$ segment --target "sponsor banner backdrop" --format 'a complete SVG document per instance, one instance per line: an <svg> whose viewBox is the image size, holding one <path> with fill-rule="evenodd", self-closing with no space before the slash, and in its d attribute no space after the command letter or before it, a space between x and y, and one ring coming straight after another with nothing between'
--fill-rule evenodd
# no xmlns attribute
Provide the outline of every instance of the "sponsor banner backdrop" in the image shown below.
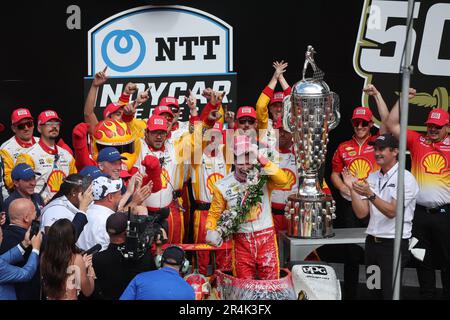
<svg viewBox="0 0 450 320"><path fill-rule="evenodd" d="M207 100L201 96L202 91L208 87L228 93L222 103L231 105L236 99L236 75L233 71L233 28L222 20L206 12L193 8L182 6L144 6L120 12L100 22L88 32L88 75L85 79L85 96L87 95L93 76L107 66L107 74L111 79L100 91L97 97L95 112L99 117L108 103L117 101L126 83L133 82L139 84L139 92L150 88L151 106L157 106L160 99L166 96L173 96L179 99L180 106L184 102L190 88L199 100L198 106L201 110ZM137 118L145 118L149 116L150 106L142 106L138 111ZM190 111L184 110L182 120L186 120ZM235 109L230 105L230 109Z"/></svg>

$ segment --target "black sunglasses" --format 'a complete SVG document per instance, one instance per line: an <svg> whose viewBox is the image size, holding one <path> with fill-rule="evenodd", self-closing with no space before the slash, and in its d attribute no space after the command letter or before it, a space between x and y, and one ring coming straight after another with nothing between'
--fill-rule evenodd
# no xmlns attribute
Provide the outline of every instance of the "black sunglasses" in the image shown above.
<svg viewBox="0 0 450 320"><path fill-rule="evenodd" d="M34 123L33 121L29 121L27 122L21 123L16 125L16 127L20 130L24 130L26 128L32 128L34 127Z"/></svg>
<svg viewBox="0 0 450 320"><path fill-rule="evenodd" d="M239 124L244 125L245 123L249 123L247 124L251 125L255 124L255 119L248 118L246 119L239 119Z"/></svg>
<svg viewBox="0 0 450 320"><path fill-rule="evenodd" d="M441 130L444 126L439 126L432 124L427 125L428 128L433 129L433 128L437 130Z"/></svg>
<svg viewBox="0 0 450 320"><path fill-rule="evenodd" d="M364 120L354 120L356 121L352 121L354 127L359 127L361 125L362 127L366 127L369 126L369 122Z"/></svg>

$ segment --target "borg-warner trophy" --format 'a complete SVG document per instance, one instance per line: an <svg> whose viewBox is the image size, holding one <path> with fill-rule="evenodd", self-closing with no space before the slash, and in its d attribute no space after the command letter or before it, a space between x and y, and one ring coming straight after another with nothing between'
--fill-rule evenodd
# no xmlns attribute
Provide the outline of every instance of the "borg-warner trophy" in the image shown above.
<svg viewBox="0 0 450 320"><path fill-rule="evenodd" d="M283 128L293 134L294 148L300 181L297 192L289 196L285 209L285 214L288 224L287 235L291 237L304 238L324 238L334 236L333 227L333 219L335 219L335 202L330 195L324 194L320 184L319 173L325 162L326 152L326 146L328 142L328 132L336 127L340 121L339 104L339 99L338 95L330 91L329 87L323 80L324 74L317 66L314 60L315 51L312 46L308 46L305 56L305 60L303 72L303 79L293 86L292 94L284 99ZM307 69L310 64L313 71L313 78L306 78Z"/></svg>

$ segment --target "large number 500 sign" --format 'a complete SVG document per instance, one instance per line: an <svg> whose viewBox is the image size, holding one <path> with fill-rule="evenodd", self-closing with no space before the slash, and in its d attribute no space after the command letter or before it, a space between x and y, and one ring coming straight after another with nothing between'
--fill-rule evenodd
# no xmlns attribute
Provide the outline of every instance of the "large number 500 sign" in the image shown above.
<svg viewBox="0 0 450 320"><path fill-rule="evenodd" d="M359 61L361 69L365 72L370 73L374 72L379 73L399 73L406 32L407 1L372 1L369 14L365 26L365 31L360 38L359 43L361 48ZM416 32L417 26L412 31L412 40L414 51L412 57L418 54L417 67L420 72L425 75L442 76L450 76L450 59L438 58L443 45L449 46L450 39L444 39L444 30L447 21L450 21L450 3L435 3L430 6L424 19L422 36L418 37ZM394 55L382 55L382 46L390 43L395 43ZM416 2L414 10L414 19L418 18L423 3ZM395 21L401 21L405 19L402 25L389 26ZM421 39L420 45L416 45L417 38Z"/></svg>

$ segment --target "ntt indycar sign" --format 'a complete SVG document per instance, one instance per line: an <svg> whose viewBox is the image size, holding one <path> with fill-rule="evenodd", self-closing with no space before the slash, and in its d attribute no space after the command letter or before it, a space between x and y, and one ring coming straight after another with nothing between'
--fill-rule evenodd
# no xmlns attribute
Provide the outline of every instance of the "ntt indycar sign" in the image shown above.
<svg viewBox="0 0 450 320"><path fill-rule="evenodd" d="M185 98L190 88L197 97L199 109L208 102L200 95L204 89L210 87L218 91L223 91L227 93L222 103L231 105L236 99L236 73L232 72L233 68L233 28L221 19L203 11L183 6L144 6L121 12L99 23L88 32L88 75L85 79L85 90L86 96L95 73L102 71L107 66L107 75L111 78L99 91L96 103L96 112L99 116L108 103L118 100L127 82L135 82L141 92L149 88L151 97L150 101L138 109L137 118L148 118L152 108L156 106L163 96L173 96L178 98L180 105L185 105ZM188 117L187 106L183 111L183 116Z"/></svg>

